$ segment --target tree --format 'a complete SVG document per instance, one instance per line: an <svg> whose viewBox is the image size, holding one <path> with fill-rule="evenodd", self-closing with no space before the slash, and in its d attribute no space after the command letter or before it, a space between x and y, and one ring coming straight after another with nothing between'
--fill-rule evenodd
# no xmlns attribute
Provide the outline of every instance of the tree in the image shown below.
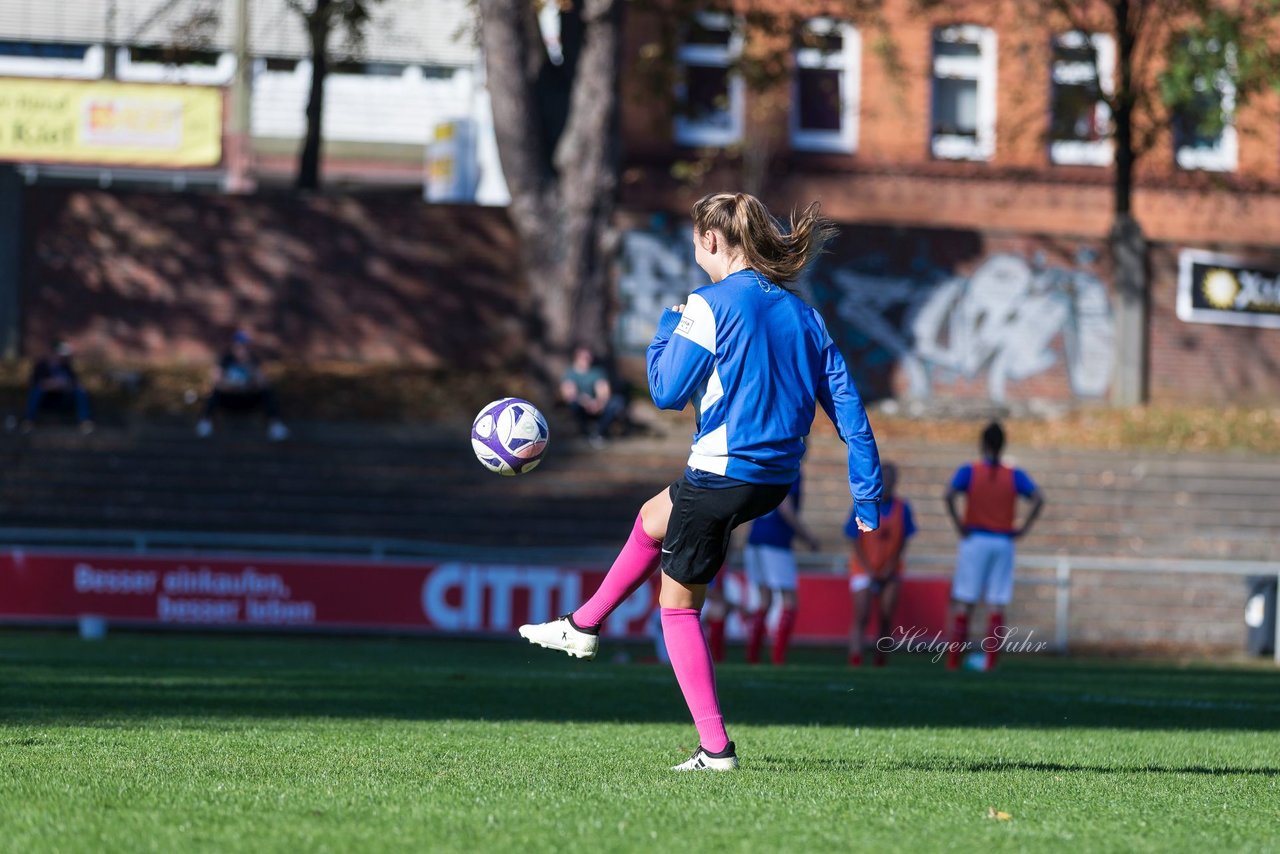
<svg viewBox="0 0 1280 854"><path fill-rule="evenodd" d="M537 18L546 0L478 0L480 39L485 58L498 149L512 199L510 213L521 242L530 290L528 312L531 363L544 383L553 380L570 349L581 344L605 355L612 351L609 329L609 264L619 238L612 224L619 183L619 75L624 4L632 11L659 11L670 34L706 3L679 0L558 0L561 54L557 63L548 53ZM758 35L790 38L800 15L784 8L789 4L754 0L739 4L751 31ZM738 70L756 87L774 83L789 44L783 50L752 53ZM659 45L647 64L664 70L651 76L655 97L671 98L674 44ZM880 0L835 0L853 18L878 8Z"/></svg>
<svg viewBox="0 0 1280 854"><path fill-rule="evenodd" d="M546 382L552 380L558 364L575 344L607 353L607 261L616 238L611 224L618 183L618 96L623 0L568 0L560 6L560 62L551 61L538 22L539 4L526 0L479 0L480 29L498 148L512 199L510 213L522 246L531 299L528 314L531 363Z"/></svg>
<svg viewBox="0 0 1280 854"><path fill-rule="evenodd" d="M310 45L311 76L310 89L306 111L306 130L300 156L295 186L299 189L315 190L319 188L324 92L329 66L329 40L334 31L340 28L345 33L349 46L357 49L363 40L364 29L371 17L372 6L381 0L286 0L288 7L300 16L306 29Z"/></svg>
<svg viewBox="0 0 1280 854"><path fill-rule="evenodd" d="M1094 65L1095 99L1106 107L1109 120L1103 134L1112 142L1112 222L1108 236L1116 296L1117 366L1112 387L1113 404L1136 405L1145 401L1149 284L1147 240L1132 207L1137 163L1173 134L1210 139L1233 121L1234 112L1265 90L1280 87L1280 2L1273 0L974 0L911 0L916 13L946 12L950 16L978 13L986 18L1015 23L1023 34L1040 33L1053 37L1076 32ZM1089 35L1107 33L1115 46L1113 80L1104 81L1097 44ZM1023 44L1021 52L1030 59L1040 55Z"/></svg>
<svg viewBox="0 0 1280 854"><path fill-rule="evenodd" d="M1098 100L1107 106L1111 120L1108 135L1113 144L1113 219L1108 238L1117 297L1117 368L1111 401L1122 406L1145 402L1146 347L1149 307L1149 280L1146 237L1132 210L1136 163L1177 129L1212 137L1232 121L1232 113L1266 89L1280 83L1280 60L1273 46L1280 46L1280 33L1276 19L1280 4L1272 0L1228 4L1204 0L1016 0L1026 26L1052 26L1085 34L1107 32L1115 43L1114 82L1095 91ZM1091 47L1096 80L1102 80L1096 47ZM1233 92L1232 104L1221 95Z"/></svg>

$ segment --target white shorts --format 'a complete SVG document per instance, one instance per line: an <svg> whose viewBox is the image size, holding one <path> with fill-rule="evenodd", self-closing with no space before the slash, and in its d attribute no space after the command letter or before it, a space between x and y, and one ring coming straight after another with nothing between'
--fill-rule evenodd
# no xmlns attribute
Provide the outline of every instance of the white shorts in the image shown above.
<svg viewBox="0 0 1280 854"><path fill-rule="evenodd" d="M952 590L952 599L967 604L975 604L982 598L988 605L1005 606L1011 601L1013 589L1014 559L1014 542L1011 536L981 532L973 532L964 537L960 542L957 553L957 563Z"/></svg>
<svg viewBox="0 0 1280 854"><path fill-rule="evenodd" d="M746 576L749 582L757 586L777 590L795 591L797 587L797 566L793 552L786 548L764 545L748 545L744 549L744 560Z"/></svg>

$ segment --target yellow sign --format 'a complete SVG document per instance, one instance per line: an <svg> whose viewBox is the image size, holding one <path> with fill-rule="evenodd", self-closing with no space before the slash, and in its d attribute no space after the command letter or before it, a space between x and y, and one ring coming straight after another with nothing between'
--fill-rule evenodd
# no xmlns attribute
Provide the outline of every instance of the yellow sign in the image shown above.
<svg viewBox="0 0 1280 854"><path fill-rule="evenodd" d="M171 167L214 167L221 161L222 92L215 88L191 86L0 78L0 161L48 162Z"/></svg>

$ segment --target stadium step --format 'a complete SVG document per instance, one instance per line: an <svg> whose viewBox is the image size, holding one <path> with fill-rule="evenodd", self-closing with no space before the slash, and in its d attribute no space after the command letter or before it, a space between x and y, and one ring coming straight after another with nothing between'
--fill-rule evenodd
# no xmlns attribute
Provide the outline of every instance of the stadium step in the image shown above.
<svg viewBox="0 0 1280 854"><path fill-rule="evenodd" d="M69 428L0 435L0 511L7 526L189 530L403 537L435 542L491 544L498 535L511 544L608 545L624 535L640 503L678 476L690 441L687 429L613 442L602 451L570 438L554 423L552 449L535 475L504 479L485 473L471 455L465 426L443 427L302 424L287 443L268 443L259 430L240 427L199 441L186 425L143 425L120 429L105 428L85 438ZM1009 460L1028 469L1049 500L1027 547L1042 553L1267 558L1280 522L1280 460L1232 454L1166 454L1154 452L1042 451L1019 449ZM920 530L914 549L936 553L951 551L955 542L942 497L956 466L972 458L972 445L883 441L881 453L901 466L900 492L912 500ZM844 446L827 430L812 435L807 460L804 518L830 552L843 549L841 530L850 509Z"/></svg>

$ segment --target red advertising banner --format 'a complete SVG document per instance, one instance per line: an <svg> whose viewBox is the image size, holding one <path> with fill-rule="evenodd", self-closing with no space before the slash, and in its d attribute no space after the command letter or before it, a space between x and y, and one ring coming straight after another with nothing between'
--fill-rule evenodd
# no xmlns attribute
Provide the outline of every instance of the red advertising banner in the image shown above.
<svg viewBox="0 0 1280 854"><path fill-rule="evenodd" d="M521 623L547 621L573 608L597 587L604 573L596 569L455 562L429 563L312 559L153 556L101 553L32 553L15 550L0 553L0 622L65 623L90 614L113 624L158 627L234 627L261 630L360 630L464 634L511 634ZM805 573L800 579L797 641L842 642L848 635L852 609L845 577ZM898 615L899 624L935 631L944 626L947 592L945 579L907 578ZM658 598L655 580L620 606L603 629L606 636L640 639L650 636L649 618ZM726 572L723 581L728 600L741 603L746 592L740 573ZM742 634L741 621L730 619L730 636Z"/></svg>

